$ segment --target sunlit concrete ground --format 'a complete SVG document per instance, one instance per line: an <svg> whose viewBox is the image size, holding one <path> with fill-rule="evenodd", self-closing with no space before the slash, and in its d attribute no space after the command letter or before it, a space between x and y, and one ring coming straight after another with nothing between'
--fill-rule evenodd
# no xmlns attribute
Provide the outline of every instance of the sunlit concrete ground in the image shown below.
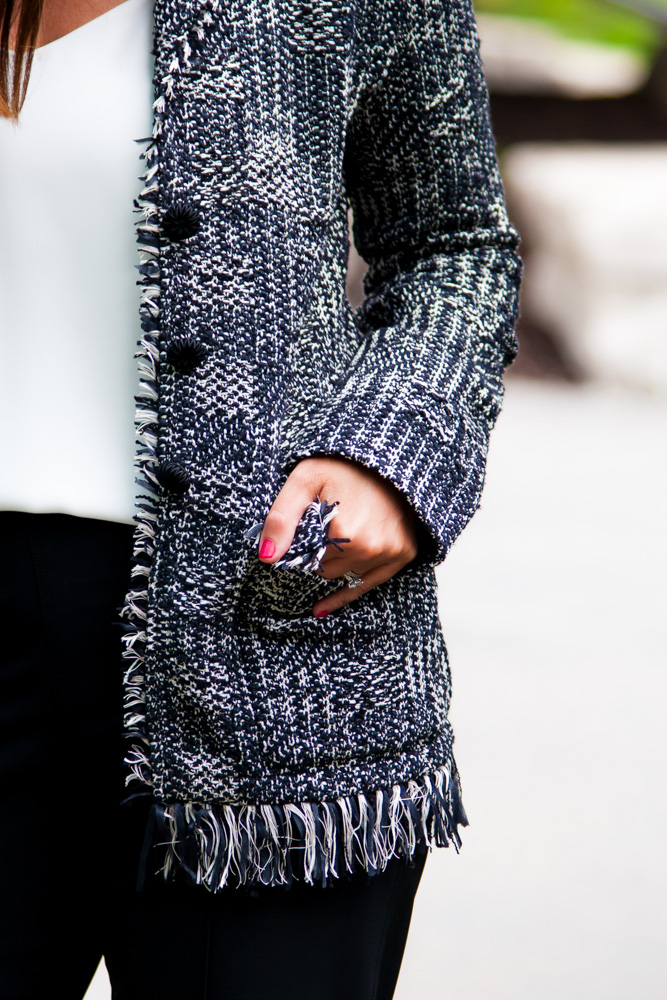
<svg viewBox="0 0 667 1000"><path fill-rule="evenodd" d="M508 380L505 406L494 431L482 506L440 569L441 610L454 678L453 718L466 807L470 820L461 854L439 849L427 859L395 1000L663 1000L667 993L667 724L666 615L667 529L667 400L621 390ZM107 1000L108 984L102 971L89 991L89 1000Z"/></svg>
<svg viewBox="0 0 667 1000"><path fill-rule="evenodd" d="M483 505L440 569L441 609L454 677L453 718L466 807L471 821L460 856L441 850L429 857L418 897L396 1000L663 1000L667 994L667 725L667 626L665 577L667 564L667 402L619 391L509 382L505 406L493 435Z"/></svg>

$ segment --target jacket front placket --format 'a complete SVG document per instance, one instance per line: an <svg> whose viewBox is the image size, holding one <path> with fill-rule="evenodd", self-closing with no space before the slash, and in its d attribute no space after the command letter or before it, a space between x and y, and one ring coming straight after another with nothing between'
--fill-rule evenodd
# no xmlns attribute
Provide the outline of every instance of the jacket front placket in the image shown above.
<svg viewBox="0 0 667 1000"><path fill-rule="evenodd" d="M178 678L167 675L187 666L188 640L208 622L232 618L252 549L242 536L258 516L252 485L253 470L261 467L251 426L256 388L243 374L253 370L247 339L231 335L241 319L252 323L252 271L243 223L244 108L239 58L230 33L222 32L218 0L195 4L156 0L154 12L154 123L152 139L144 152L144 186L137 203L142 336L138 354L140 381L136 412L136 462L140 493L131 585L122 614L126 623L125 726L133 744L128 758L135 776L158 793L165 737L160 721L165 685ZM215 46L206 47L215 28ZM206 58L206 74L198 69Z"/></svg>

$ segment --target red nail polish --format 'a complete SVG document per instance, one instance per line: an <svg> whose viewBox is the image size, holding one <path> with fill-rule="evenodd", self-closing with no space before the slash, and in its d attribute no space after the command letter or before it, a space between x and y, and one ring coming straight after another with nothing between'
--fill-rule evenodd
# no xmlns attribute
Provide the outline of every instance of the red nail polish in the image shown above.
<svg viewBox="0 0 667 1000"><path fill-rule="evenodd" d="M327 610L323 610L325 611L320 611L316 613L315 617L320 618L321 618L325 616L330 612Z"/></svg>
<svg viewBox="0 0 667 1000"><path fill-rule="evenodd" d="M263 542L259 554L259 558L270 558L274 555L275 551L275 545L272 540L267 538Z"/></svg>

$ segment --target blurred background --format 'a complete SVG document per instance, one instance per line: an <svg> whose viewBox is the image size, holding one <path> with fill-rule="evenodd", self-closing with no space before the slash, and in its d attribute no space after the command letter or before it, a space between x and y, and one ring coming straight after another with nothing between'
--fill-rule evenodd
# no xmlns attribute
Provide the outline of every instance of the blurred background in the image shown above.
<svg viewBox="0 0 667 1000"><path fill-rule="evenodd" d="M522 237L525 270L517 361L507 370L505 404L492 437L483 504L439 570L440 608L453 674L452 718L469 819L461 853L434 851L426 863L395 1000L665 1000L667 996L667 586L667 4L656 0L476 0L481 47L510 214Z"/></svg>
<svg viewBox="0 0 667 1000"><path fill-rule="evenodd" d="M525 275L519 335L522 349L510 375L545 378L573 383L593 379L651 390L667 390L667 199L664 192L667 175L667 0L475 0L484 69L491 96L491 111L511 217L521 233ZM351 252L348 295L355 306L362 298L361 280L366 265Z"/></svg>
<svg viewBox="0 0 667 1000"><path fill-rule="evenodd" d="M505 404L493 434L482 506L439 570L440 608L454 680L452 716L469 826L460 856L451 849L429 855L418 897L395 1000L667 1000L667 612L667 462L667 0L476 0L482 52L509 211L522 237L525 272L517 359L507 372ZM354 306L361 301L364 264L351 250L348 293ZM109 998L103 966L89 992L89 1000Z"/></svg>

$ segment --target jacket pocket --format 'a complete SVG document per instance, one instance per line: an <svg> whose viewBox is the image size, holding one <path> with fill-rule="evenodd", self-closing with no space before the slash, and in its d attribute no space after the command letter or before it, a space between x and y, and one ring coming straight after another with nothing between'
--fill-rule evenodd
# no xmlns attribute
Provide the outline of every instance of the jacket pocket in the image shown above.
<svg viewBox="0 0 667 1000"><path fill-rule="evenodd" d="M262 608L263 612L278 616L297 616L308 612L316 601L339 589L344 584L342 579L328 580L319 575L321 563L329 545L335 545L340 551L349 540L331 536L329 525L335 514L336 502L330 503L318 499L310 503L298 523L293 540L287 552L273 564L261 563L255 555L250 557L250 568L245 581L240 601L243 607ZM256 545L263 526L262 522L252 526L244 535L250 544Z"/></svg>
<svg viewBox="0 0 667 1000"><path fill-rule="evenodd" d="M239 629L271 637L283 636L318 641L345 635L348 639L353 635L366 636L375 634L390 617L386 599L381 591L375 589L321 619L312 616L313 604L346 585L343 578L327 579L318 574L322 559L329 545L334 545L342 551L349 539L335 537L328 531L338 502L329 503L318 498L309 505L299 522L291 545L287 552L274 564L261 563L255 555L251 556L237 607L236 624ZM256 545L263 526L260 522L249 529L245 536L249 544Z"/></svg>
<svg viewBox="0 0 667 1000"><path fill-rule="evenodd" d="M348 644L365 644L387 625L390 618L383 595L378 591L371 591L322 618L314 618L312 608L316 601L339 589L343 584L342 580L309 579L307 574L293 571L281 571L262 566L268 575L261 574L246 583L236 612L236 626L238 630L253 633L268 640L322 643L342 641Z"/></svg>
<svg viewBox="0 0 667 1000"><path fill-rule="evenodd" d="M313 573L296 568L292 569L256 562L246 577L241 593L239 605L241 615L256 618L270 617L289 620L309 614L315 602L332 593L341 586L342 580L327 580Z"/></svg>

